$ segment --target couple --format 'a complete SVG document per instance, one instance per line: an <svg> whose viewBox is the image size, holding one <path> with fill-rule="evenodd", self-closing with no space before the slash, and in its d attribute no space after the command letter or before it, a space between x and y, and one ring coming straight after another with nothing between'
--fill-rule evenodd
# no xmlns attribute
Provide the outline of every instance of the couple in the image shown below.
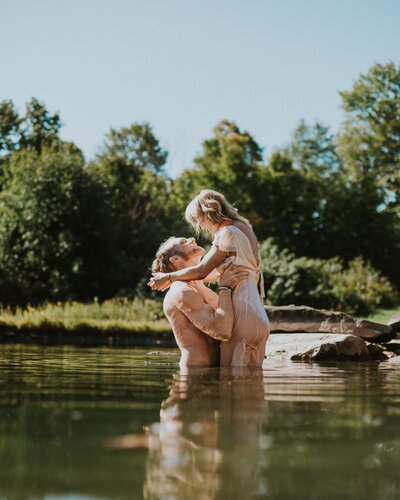
<svg viewBox="0 0 400 500"><path fill-rule="evenodd" d="M265 356L265 345L269 335L269 321L263 305L264 289L262 277L261 262L255 235L249 222L238 214L237 210L219 192L203 189L189 204L185 213L186 220L197 229L210 233L214 236L212 249L205 255L205 249L198 246L194 238L170 238L159 247L152 266L153 276L148 283L152 289L164 291L169 288L164 300L164 311L172 327L181 355L180 366L260 366ZM205 283L215 281L219 275L219 295L208 288ZM260 293L257 287L260 281Z"/></svg>

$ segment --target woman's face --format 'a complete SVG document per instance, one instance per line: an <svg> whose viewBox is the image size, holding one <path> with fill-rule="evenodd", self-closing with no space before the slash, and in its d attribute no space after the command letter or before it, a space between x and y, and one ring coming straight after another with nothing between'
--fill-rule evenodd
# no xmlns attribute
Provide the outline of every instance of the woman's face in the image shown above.
<svg viewBox="0 0 400 500"><path fill-rule="evenodd" d="M218 230L218 226L213 223L207 216L203 215L200 219L199 224L200 222L200 226L203 231L207 231L213 234Z"/></svg>

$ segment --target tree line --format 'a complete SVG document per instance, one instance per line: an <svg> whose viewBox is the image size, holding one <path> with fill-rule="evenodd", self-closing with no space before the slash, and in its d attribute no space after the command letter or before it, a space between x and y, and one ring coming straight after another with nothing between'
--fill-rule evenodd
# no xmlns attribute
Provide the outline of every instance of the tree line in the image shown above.
<svg viewBox="0 0 400 500"><path fill-rule="evenodd" d="M161 241L171 235L188 235L191 231L182 218L187 203L202 187L221 191L251 221L260 242L268 239L274 247L293 256L322 260L338 257L344 267L360 256L395 285L400 286L400 69L394 62L375 65L359 77L350 90L342 92L343 122L336 134L322 123L300 123L286 144L264 159L263 149L249 132L227 119L218 123L189 168L174 179L169 178L165 169L167 154L149 123L136 123L107 133L101 149L94 159L87 162L77 145L60 139L61 118L53 113L33 97L22 114L10 99L0 102L0 303L13 305L51 301L104 299L115 296L145 295L150 262Z"/></svg>

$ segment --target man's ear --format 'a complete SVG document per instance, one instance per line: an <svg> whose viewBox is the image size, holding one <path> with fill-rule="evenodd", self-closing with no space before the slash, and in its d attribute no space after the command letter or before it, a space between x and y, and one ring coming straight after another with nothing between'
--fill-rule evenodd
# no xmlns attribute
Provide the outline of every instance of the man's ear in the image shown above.
<svg viewBox="0 0 400 500"><path fill-rule="evenodd" d="M169 262L173 264L178 262L182 261L182 258L181 257L177 255L174 255L169 258Z"/></svg>

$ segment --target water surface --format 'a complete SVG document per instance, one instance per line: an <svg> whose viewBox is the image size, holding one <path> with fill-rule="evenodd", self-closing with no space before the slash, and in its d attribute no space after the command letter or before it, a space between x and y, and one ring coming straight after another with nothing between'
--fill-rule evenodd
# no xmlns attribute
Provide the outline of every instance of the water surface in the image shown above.
<svg viewBox="0 0 400 500"><path fill-rule="evenodd" d="M0 498L89 498L240 499L255 498L288 499L400 499L400 366L371 363L344 363L327 365L292 363L268 363L261 370L196 369L181 373L177 364L179 358L177 350L56 347L21 345L0 345Z"/></svg>

